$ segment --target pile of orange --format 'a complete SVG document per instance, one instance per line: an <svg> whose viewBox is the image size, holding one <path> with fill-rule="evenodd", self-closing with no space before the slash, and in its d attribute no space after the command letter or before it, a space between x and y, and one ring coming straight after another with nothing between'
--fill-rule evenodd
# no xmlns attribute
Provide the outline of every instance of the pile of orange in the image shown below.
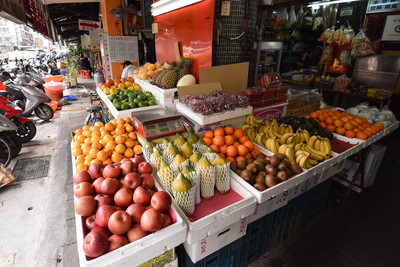
<svg viewBox="0 0 400 267"><path fill-rule="evenodd" d="M235 162L244 161L250 158L256 158L260 153L260 151L254 147L254 143L249 140L248 136L245 136L242 129L238 128L234 129L230 126L226 126L225 128L219 127L212 131L206 131L203 139L204 143L209 146L214 152L219 154L231 162Z"/></svg>
<svg viewBox="0 0 400 267"><path fill-rule="evenodd" d="M310 113L308 117L312 118L318 121L322 128L340 135L343 135L350 138L354 138L355 137L362 140L365 140L378 133L384 129L383 125L379 123L372 124L367 121L367 119L351 115L343 111L339 110L333 111L329 109L323 109Z"/></svg>
<svg viewBox="0 0 400 267"><path fill-rule="evenodd" d="M138 142L130 118L120 119L115 119L104 125L102 122L96 122L94 126L85 125L82 129L78 129L74 132L72 154L75 158L76 171L87 170L91 163L96 163L111 164L116 162L120 162L123 158L131 158L136 154L142 154L142 147Z"/></svg>

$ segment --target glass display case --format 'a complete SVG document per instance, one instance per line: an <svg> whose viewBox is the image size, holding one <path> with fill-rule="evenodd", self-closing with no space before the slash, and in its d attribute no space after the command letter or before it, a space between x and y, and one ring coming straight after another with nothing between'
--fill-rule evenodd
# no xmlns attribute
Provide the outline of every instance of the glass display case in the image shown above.
<svg viewBox="0 0 400 267"><path fill-rule="evenodd" d="M255 72L255 80L257 83L257 85L261 85L260 80L263 75L267 73L275 72L279 72L283 46L283 41L277 40L263 40L258 43L257 57L256 61L257 60L256 64L257 68Z"/></svg>

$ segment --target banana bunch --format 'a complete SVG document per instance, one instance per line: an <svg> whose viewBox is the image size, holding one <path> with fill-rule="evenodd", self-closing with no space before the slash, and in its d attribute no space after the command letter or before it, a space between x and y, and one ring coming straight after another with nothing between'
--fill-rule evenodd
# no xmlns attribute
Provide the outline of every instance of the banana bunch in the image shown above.
<svg viewBox="0 0 400 267"><path fill-rule="evenodd" d="M265 144L268 138L267 134L265 133L260 133L256 134L254 141L257 144L263 147L265 147Z"/></svg>
<svg viewBox="0 0 400 267"><path fill-rule="evenodd" d="M300 140L299 135L292 133L287 133L283 134L280 140L280 144L287 144L294 145L298 144Z"/></svg>
<svg viewBox="0 0 400 267"><path fill-rule="evenodd" d="M276 136L271 138L270 139L269 137L265 143L264 147L270 151L274 153L278 153L280 146L279 142L278 141Z"/></svg>
<svg viewBox="0 0 400 267"><path fill-rule="evenodd" d="M282 135L286 133L293 133L293 129L291 125L282 123L282 124L279 125L277 132L278 134Z"/></svg>
<svg viewBox="0 0 400 267"><path fill-rule="evenodd" d="M286 159L292 162L292 163L296 163L296 161L294 149L293 145L283 144L279 147L278 152L284 155L285 155Z"/></svg>
<svg viewBox="0 0 400 267"><path fill-rule="evenodd" d="M297 134L299 138L299 142L297 143L304 143L306 142L307 144L310 138L310 135L308 131L306 130L300 129L300 128L296 131L296 135Z"/></svg>
<svg viewBox="0 0 400 267"><path fill-rule="evenodd" d="M243 127L242 125L242 129L245 135L248 136L251 141L254 141L255 139L255 137L258 132L258 128L255 126L253 126L246 124Z"/></svg>
<svg viewBox="0 0 400 267"><path fill-rule="evenodd" d="M264 129L264 131L267 135L269 139L270 138L276 137L280 140L282 137L282 135L275 131L274 126L272 125L268 126L266 126L268 127Z"/></svg>
<svg viewBox="0 0 400 267"><path fill-rule="evenodd" d="M331 143L328 138L324 137L317 136L313 135L308 141L308 146L313 149L328 156L326 159L330 159L329 158L331 155L332 150Z"/></svg>
<svg viewBox="0 0 400 267"><path fill-rule="evenodd" d="M296 162L301 168L308 169L312 167L317 164L319 162L310 158L311 154L312 153L302 150L300 150L295 153L296 161Z"/></svg>
<svg viewBox="0 0 400 267"><path fill-rule="evenodd" d="M305 151L310 153L310 159L317 160L315 161L320 162L326 160L330 158L330 154L317 150L309 145L310 144L299 144L295 146L295 152L300 151Z"/></svg>
<svg viewBox="0 0 400 267"><path fill-rule="evenodd" d="M259 120L255 118L253 113L252 113L246 117L246 124L252 126L256 126L258 127L261 123L262 125L264 121L261 119L259 119Z"/></svg>
<svg viewBox="0 0 400 267"><path fill-rule="evenodd" d="M266 126L272 126L276 133L278 130L278 124L276 120L274 119L270 119L264 122Z"/></svg>

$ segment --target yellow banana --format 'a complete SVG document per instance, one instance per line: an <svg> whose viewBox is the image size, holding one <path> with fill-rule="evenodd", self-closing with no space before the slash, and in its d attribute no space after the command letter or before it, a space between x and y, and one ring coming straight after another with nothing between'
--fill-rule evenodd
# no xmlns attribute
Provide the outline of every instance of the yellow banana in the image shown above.
<svg viewBox="0 0 400 267"><path fill-rule="evenodd" d="M317 136L313 135L315 136L311 136L308 141L308 145L312 147L314 147L314 143L316 142L317 138Z"/></svg>
<svg viewBox="0 0 400 267"><path fill-rule="evenodd" d="M304 135L306 141L308 141L310 139L310 135L308 131L307 130L303 130L302 132Z"/></svg>
<svg viewBox="0 0 400 267"><path fill-rule="evenodd" d="M288 145L285 151L285 155L288 160L294 163L296 163L293 147L292 145Z"/></svg>
<svg viewBox="0 0 400 267"><path fill-rule="evenodd" d="M299 162L299 166L302 168L308 169L307 166L307 164L306 164L308 160L309 157L308 156L305 156L301 157L301 158Z"/></svg>
<svg viewBox="0 0 400 267"><path fill-rule="evenodd" d="M289 133L284 133L286 134L283 134L280 140L280 143L283 144L287 144L287 141L289 138L290 137L293 135Z"/></svg>
<svg viewBox="0 0 400 267"><path fill-rule="evenodd" d="M295 154L296 158L301 155L310 155L308 154L310 153L303 150L299 150L295 152Z"/></svg>
<svg viewBox="0 0 400 267"><path fill-rule="evenodd" d="M284 125L283 123L279 125L277 132L278 134L283 135L285 132L285 123Z"/></svg>
<svg viewBox="0 0 400 267"><path fill-rule="evenodd" d="M322 142L325 149L325 152L330 155L331 155L331 144L329 139L327 138L323 138Z"/></svg>
<svg viewBox="0 0 400 267"><path fill-rule="evenodd" d="M247 116L246 119L246 124L249 125L251 124L250 119L250 118L252 114L251 114Z"/></svg>
<svg viewBox="0 0 400 267"><path fill-rule="evenodd" d="M313 147L314 148L319 151L322 151L320 150L321 142L319 139L317 139L314 144Z"/></svg>
<svg viewBox="0 0 400 267"><path fill-rule="evenodd" d="M297 151L301 151L302 144L300 143L296 144L294 147L294 151L296 152Z"/></svg>
<svg viewBox="0 0 400 267"><path fill-rule="evenodd" d="M307 147L307 148L311 153L316 154L321 156L325 159L329 159L330 155L326 153L324 153L315 149L314 148L309 146L308 144Z"/></svg>
<svg viewBox="0 0 400 267"><path fill-rule="evenodd" d="M313 159L309 158L309 160L308 160L311 165L314 166L318 164L318 161L317 161Z"/></svg>
<svg viewBox="0 0 400 267"><path fill-rule="evenodd" d="M271 129L272 134L277 137L279 138L279 141L281 139L282 135L275 131L273 127L271 126L269 126L269 129Z"/></svg>
<svg viewBox="0 0 400 267"><path fill-rule="evenodd" d="M281 144L278 150L278 153L285 154L285 153L287 146L286 144L282 144L282 146Z"/></svg>
<svg viewBox="0 0 400 267"><path fill-rule="evenodd" d="M298 164L299 165L302 158L307 156L304 154L300 154L300 155L296 157L296 164Z"/></svg>
<svg viewBox="0 0 400 267"><path fill-rule="evenodd" d="M241 128L245 133L246 131L246 130L252 127L253 126L251 126L247 124L243 125Z"/></svg>

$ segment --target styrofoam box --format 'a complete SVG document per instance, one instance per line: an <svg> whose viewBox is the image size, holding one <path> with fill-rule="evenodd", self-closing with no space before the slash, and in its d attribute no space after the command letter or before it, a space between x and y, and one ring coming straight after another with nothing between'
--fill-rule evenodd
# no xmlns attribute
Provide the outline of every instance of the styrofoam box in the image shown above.
<svg viewBox="0 0 400 267"><path fill-rule="evenodd" d="M383 130L383 135L385 136L391 133L399 127L400 122L398 121L395 122L395 123L388 127Z"/></svg>
<svg viewBox="0 0 400 267"><path fill-rule="evenodd" d="M200 125L205 125L214 123L234 118L239 117L245 116L251 114L254 108L250 106L245 108L237 108L233 110L225 111L220 113L216 113L211 115L203 115L195 112L188 107L182 103L178 102L176 105L177 110L184 116L189 118L195 122Z"/></svg>
<svg viewBox="0 0 400 267"><path fill-rule="evenodd" d="M336 163L336 164L330 167L323 170L320 175L319 179L319 183L321 183L337 174L338 173L343 170L344 166L345 160L343 160Z"/></svg>
<svg viewBox="0 0 400 267"><path fill-rule="evenodd" d="M134 77L135 83L139 84L143 91L148 91L152 93L154 97L161 106L169 108L175 107L175 106L178 101L177 92L177 88L165 89L163 89L150 83L149 81L145 81L137 78L138 77Z"/></svg>
<svg viewBox="0 0 400 267"><path fill-rule="evenodd" d="M286 116L286 114L288 103L284 102L286 103L282 103L265 107L258 108L254 108L253 111L254 115L256 119L261 119L265 121L271 119L279 120L281 118Z"/></svg>
<svg viewBox="0 0 400 267"><path fill-rule="evenodd" d="M187 253L191 259L193 263L195 263L227 245L244 236L246 232L248 222L248 218L244 218L230 225L225 227L221 230L202 239L191 244L184 242L183 244Z"/></svg>
<svg viewBox="0 0 400 267"><path fill-rule="evenodd" d="M319 183L320 175L322 174L318 173L310 177L308 177L302 181L303 182L297 184L289 190L288 195L288 201L289 201L304 193L314 187Z"/></svg>
<svg viewBox="0 0 400 267"><path fill-rule="evenodd" d="M122 118L130 117L131 118L133 113L137 112L154 109L161 108L161 105L156 105L139 108L124 110L122 110L118 111L114 106L107 96L101 89L97 88L96 90L101 99L105 103L107 107L110 111L112 115L115 119Z"/></svg>
<svg viewBox="0 0 400 267"><path fill-rule="evenodd" d="M334 137L342 141L347 142L354 145L354 146L341 153L338 154L338 161L341 161L356 153L361 150L364 146L366 141L354 138L349 138L345 136L336 134L334 132Z"/></svg>
<svg viewBox="0 0 400 267"><path fill-rule="evenodd" d="M80 266L110 266L114 265L123 266L136 266L150 260L156 256L163 254L167 250L173 249L185 241L187 232L187 227L178 211L179 209L174 202L170 207L176 216L176 222L169 226L154 233L148 235L134 242L128 244L116 250L112 251L92 260L87 260L86 256L83 250L83 242L84 238L83 227L84 221L81 216L75 213L75 218L77 241L77 246L80 264ZM76 175L75 160L71 152L73 171L73 175ZM157 190L162 190L161 186L156 180L155 182ZM73 142L71 142L71 151L72 149Z"/></svg>

